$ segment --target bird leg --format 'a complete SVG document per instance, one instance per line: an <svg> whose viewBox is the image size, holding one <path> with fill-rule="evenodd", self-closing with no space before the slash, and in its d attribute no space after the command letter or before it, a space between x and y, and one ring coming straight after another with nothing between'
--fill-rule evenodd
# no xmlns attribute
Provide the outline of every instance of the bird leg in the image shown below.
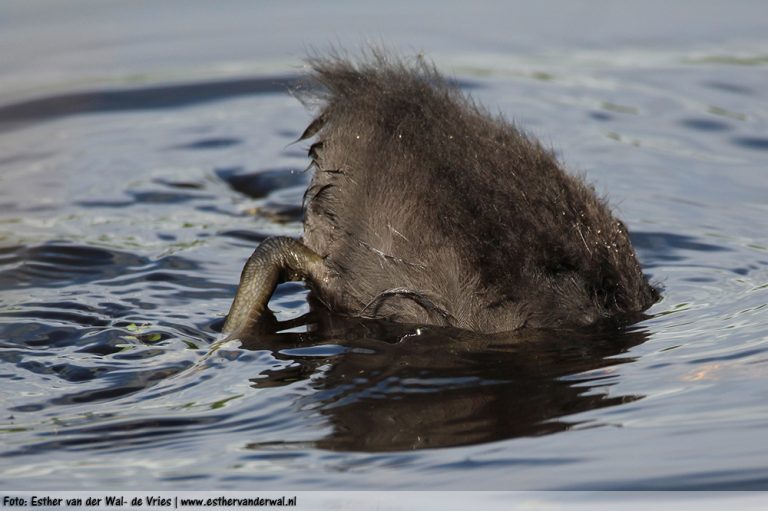
<svg viewBox="0 0 768 511"><path fill-rule="evenodd" d="M222 330L232 337L248 328L250 324L256 322L266 307L277 285L281 282L306 279L319 284L328 282L328 271L321 257L298 240L286 237L271 237L262 242L249 258L242 272L237 292Z"/></svg>

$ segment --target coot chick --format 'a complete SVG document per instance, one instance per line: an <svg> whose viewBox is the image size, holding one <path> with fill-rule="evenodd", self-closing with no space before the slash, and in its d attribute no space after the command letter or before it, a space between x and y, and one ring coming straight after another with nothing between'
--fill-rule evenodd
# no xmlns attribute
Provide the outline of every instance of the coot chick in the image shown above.
<svg viewBox="0 0 768 511"><path fill-rule="evenodd" d="M318 113L300 139L316 138L309 151L315 173L306 195L303 241L282 237L267 238L254 252L242 272L240 285L223 330L236 337L258 319L279 281L305 279L315 297L334 313L365 318L382 318L401 323L450 326L485 333L505 332L526 328L576 328L608 320L629 321L660 297L642 272L625 227L589 185L564 171L551 151L504 119L490 114L447 82L432 65L418 59L411 63L379 53L357 62L338 57L312 59L306 100L318 105Z"/></svg>

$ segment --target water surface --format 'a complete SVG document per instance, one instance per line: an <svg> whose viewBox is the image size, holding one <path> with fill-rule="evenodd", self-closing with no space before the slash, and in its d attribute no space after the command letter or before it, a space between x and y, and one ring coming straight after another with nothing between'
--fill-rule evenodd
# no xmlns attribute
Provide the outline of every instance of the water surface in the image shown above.
<svg viewBox="0 0 768 511"><path fill-rule="evenodd" d="M447 11L441 24L430 21L416 42L407 40L395 19L381 18L377 33L408 49L424 44L442 69L493 111L498 110L555 148L569 170L586 175L627 223L644 268L665 294L646 320L624 332L594 336L548 335L503 343L447 331L329 318L311 311L301 284L281 285L271 303L276 325L243 342L216 343L242 264L257 244L270 235L301 235L301 199L308 181L306 143L293 144L312 115L284 90L295 81L301 50L275 27L267 35L276 47L259 46L248 61L242 50L246 29L234 21L231 34L196 10L189 18L208 47L168 20L147 19L145 41L137 35L110 46L83 28L74 8L58 21L10 2L17 25L6 27L6 44L26 25L31 35L56 26L65 37L57 52L73 66L70 72L34 53L47 41L39 37L6 61L7 88L0 97L0 408L0 481L12 489L386 488L409 489L765 489L768 485L768 392L768 206L768 95L766 88L768 44L749 3L739 4L717 30L708 30L717 2L704 3L696 15L675 8L684 25L650 24L629 38L621 13L608 13L599 37L586 30L600 12L570 13L578 27L549 42L531 30L489 41L481 24L449 37L439 28L461 26L461 13ZM90 11L100 28L114 15L136 21L145 8L117 5ZM331 36L310 31L304 40L323 45ZM347 39L343 20L325 20ZM533 7L521 14L523 21L542 17Z"/></svg>

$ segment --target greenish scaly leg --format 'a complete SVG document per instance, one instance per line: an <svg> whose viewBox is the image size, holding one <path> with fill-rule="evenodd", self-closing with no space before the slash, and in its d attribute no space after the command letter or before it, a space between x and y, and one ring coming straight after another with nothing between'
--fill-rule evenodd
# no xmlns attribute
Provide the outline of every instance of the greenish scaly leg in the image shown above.
<svg viewBox="0 0 768 511"><path fill-rule="evenodd" d="M307 279L320 284L328 282L328 271L321 257L298 240L286 237L271 237L262 242L248 260L242 272L239 286L222 331L232 336L245 329L259 318L278 284L285 281Z"/></svg>

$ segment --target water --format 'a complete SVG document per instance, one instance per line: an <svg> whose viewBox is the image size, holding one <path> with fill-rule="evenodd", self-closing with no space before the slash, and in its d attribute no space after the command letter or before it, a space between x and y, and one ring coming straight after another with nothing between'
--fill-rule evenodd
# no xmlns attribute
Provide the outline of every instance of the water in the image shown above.
<svg viewBox="0 0 768 511"><path fill-rule="evenodd" d="M0 45L16 49L2 54L4 88L0 93L0 391L1 479L8 489L390 488L407 489L764 489L768 486L768 391L768 177L767 42L761 3L686 3L608 10L594 2L578 12L563 4L564 19L550 20L537 8L518 4L515 17L494 14L504 3L474 14L458 8L427 17L416 36L412 24L422 8L395 2L388 14L342 3L332 12L234 4L235 17L194 4L181 21L147 4L74 4L58 11L9 1L0 22ZM283 90L293 81L305 45L321 46L333 38L352 47L373 36L409 50L422 47L475 98L513 119L556 149L569 169L585 174L626 220L646 272L663 287L664 299L650 310L651 317L624 333L591 338L543 338L505 346L432 329L419 330L312 316L301 284L283 284L270 303L281 329L240 342L216 343L242 264L258 242L271 235L300 235L302 195L307 183L305 145L293 143L312 116ZM404 25L396 15L416 10Z"/></svg>

